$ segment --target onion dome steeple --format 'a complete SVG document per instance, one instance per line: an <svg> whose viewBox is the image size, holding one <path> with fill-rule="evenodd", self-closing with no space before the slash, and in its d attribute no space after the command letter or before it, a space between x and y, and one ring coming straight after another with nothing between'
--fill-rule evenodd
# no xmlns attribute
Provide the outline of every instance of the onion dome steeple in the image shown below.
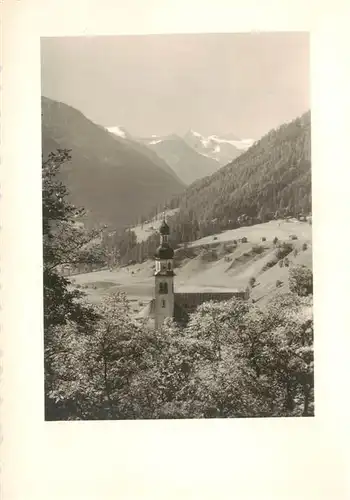
<svg viewBox="0 0 350 500"><path fill-rule="evenodd" d="M159 230L159 231L161 235L167 235L167 237L170 233L170 229L167 223L166 222L165 218L164 218Z"/></svg>
<svg viewBox="0 0 350 500"><path fill-rule="evenodd" d="M174 255L174 251L169 244L168 239L168 237L170 233L170 228L165 219L165 215L164 214L162 223L159 229L159 231L161 239L161 243L159 247L157 248L155 256L158 259L166 260L171 259L173 259Z"/></svg>
<svg viewBox="0 0 350 500"><path fill-rule="evenodd" d="M173 259L174 255L174 250L170 247L168 243L164 243L158 247L155 253L155 257L158 259L164 260Z"/></svg>

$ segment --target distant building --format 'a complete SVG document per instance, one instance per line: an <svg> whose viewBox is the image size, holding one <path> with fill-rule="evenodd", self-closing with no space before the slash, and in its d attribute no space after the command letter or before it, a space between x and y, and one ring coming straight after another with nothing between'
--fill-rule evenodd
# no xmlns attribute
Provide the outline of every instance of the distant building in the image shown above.
<svg viewBox="0 0 350 500"><path fill-rule="evenodd" d="M207 301L225 301L237 296L245 300L249 298L249 289L230 289L200 288L196 291L191 291L175 292L174 285L174 252L169 243L170 229L164 218L159 230L161 238L161 242L155 254L155 270L154 274L155 280L154 297L140 313L138 317L148 318L153 321L156 329L160 328L166 318L173 318L180 323L186 323L191 313L195 312L198 306Z"/></svg>

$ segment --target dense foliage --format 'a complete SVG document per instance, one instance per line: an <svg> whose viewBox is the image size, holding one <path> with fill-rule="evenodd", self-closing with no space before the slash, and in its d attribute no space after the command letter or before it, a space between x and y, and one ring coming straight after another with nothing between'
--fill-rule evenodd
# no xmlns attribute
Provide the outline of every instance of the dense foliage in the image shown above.
<svg viewBox="0 0 350 500"><path fill-rule="evenodd" d="M48 397L62 409L56 418L85 419L188 418L281 416L309 416L313 414L313 328L311 300L290 294L280 297L263 310L238 299L220 303L208 302L199 307L184 329L169 321L158 333L132 320L125 295L117 294L106 299L98 309L101 318L93 330L80 331L72 321L57 330L48 353L54 373Z"/></svg>
<svg viewBox="0 0 350 500"><path fill-rule="evenodd" d="M305 296L309 295L313 293L313 274L311 270L305 266L297 266L290 269L289 278L289 287L292 292L300 296Z"/></svg>

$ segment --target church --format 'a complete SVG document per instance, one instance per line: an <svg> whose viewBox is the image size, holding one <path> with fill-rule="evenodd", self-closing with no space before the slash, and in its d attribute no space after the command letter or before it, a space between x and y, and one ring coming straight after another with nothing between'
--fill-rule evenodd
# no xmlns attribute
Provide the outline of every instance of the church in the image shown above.
<svg viewBox="0 0 350 500"><path fill-rule="evenodd" d="M166 318L172 318L177 322L181 324L186 324L190 314L194 312L198 306L207 301L225 301L234 297L238 297L247 300L249 297L249 290L236 290L228 289L224 291L207 288L199 290L198 292L187 292L175 291L174 280L175 276L174 269L174 252L169 243L170 228L164 218L159 230L160 234L160 245L156 251L155 255L154 290L154 297L149 303L141 312L138 317L147 318L153 322L156 329L160 328Z"/></svg>

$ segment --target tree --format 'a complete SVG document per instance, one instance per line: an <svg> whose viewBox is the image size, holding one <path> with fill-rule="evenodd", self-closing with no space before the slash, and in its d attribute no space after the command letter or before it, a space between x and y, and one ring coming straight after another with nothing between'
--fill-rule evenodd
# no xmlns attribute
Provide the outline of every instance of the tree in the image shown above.
<svg viewBox="0 0 350 500"><path fill-rule="evenodd" d="M60 409L61 418L83 419L194 418L310 415L313 411L313 333L311 300L291 294L281 296L263 309L238 299L218 303L210 302L202 304L192 316L186 328L179 327L171 320L166 321L160 332L152 330L132 319L125 295L117 294L112 297L107 297L99 307L100 318L92 329L83 331L73 322L57 328L57 333L54 337L51 362L55 376L49 396Z"/></svg>
<svg viewBox="0 0 350 500"><path fill-rule="evenodd" d="M289 285L291 292L295 293L300 296L305 296L309 295L313 293L313 274L311 270L305 266L295 266L290 269L289 276Z"/></svg>
<svg viewBox="0 0 350 500"><path fill-rule="evenodd" d="M286 294L278 297L264 309L252 308L250 312L245 318L245 325L241 326L241 331L235 340L236 344L237 355L246 361L247 365L255 372L257 384L261 384L259 391L263 390L272 415L287 416L299 415L308 416L312 411L313 371L313 324L311 299L302 299L295 295Z"/></svg>
<svg viewBox="0 0 350 500"><path fill-rule="evenodd" d="M64 324L69 320L81 323L90 317L91 308L81 305L79 300L82 296L81 292L71 289L69 280L61 276L62 266L67 265L76 266L80 264L100 263L103 259L97 239L101 235L99 230L87 231L79 221L85 210L76 207L67 200L69 194L67 189L59 179L59 173L62 165L71 159L69 151L65 150L58 150L57 153L51 153L46 161L43 161L42 170L43 237L44 289L44 323L46 328L60 324Z"/></svg>
<svg viewBox="0 0 350 500"><path fill-rule="evenodd" d="M203 359L211 359L213 354L208 342L187 338L172 321L166 322L160 332L151 330L145 325L135 322L130 313L129 305L125 295L121 293L106 297L98 307L100 318L92 331L81 332L73 322L59 328L54 338L54 348L52 352L52 364L55 375L49 397L62 409L61 413L66 419L67 411L72 419L124 419L147 418L179 418L188 417L200 411L195 409L196 402L193 396L194 386L192 382L194 371Z"/></svg>
<svg viewBox="0 0 350 500"><path fill-rule="evenodd" d="M59 179L60 167L71 158L68 150L59 150L55 153L51 153L46 161L42 162L42 199L43 221L43 277L44 299L44 339L45 353L51 352L52 348L51 344L54 331L57 326L72 322L82 327L89 325L96 319L96 314L92 308L81 300L84 294L80 291L73 288L71 282L61 274L62 266L67 265L76 266L83 263L90 263L99 262L103 257L99 251L96 239L99 235L99 231L86 231L79 221L85 211L76 207L67 200L68 190ZM51 355L46 355L45 360L45 390L48 394L52 381ZM47 415L55 411L46 398L46 407Z"/></svg>
<svg viewBox="0 0 350 500"><path fill-rule="evenodd" d="M129 305L125 295L120 293L108 297L98 306L99 320L95 322L93 330L80 331L76 323L70 322L63 327L57 328L51 347L52 366L55 375L49 395L50 399L57 405L64 403L64 408L69 408L71 416L76 419L105 419L134 418L138 417L137 401L130 392L130 386L134 373L141 375L142 371L147 365L147 357L150 353L150 338L142 330L141 326L131 318Z"/></svg>

